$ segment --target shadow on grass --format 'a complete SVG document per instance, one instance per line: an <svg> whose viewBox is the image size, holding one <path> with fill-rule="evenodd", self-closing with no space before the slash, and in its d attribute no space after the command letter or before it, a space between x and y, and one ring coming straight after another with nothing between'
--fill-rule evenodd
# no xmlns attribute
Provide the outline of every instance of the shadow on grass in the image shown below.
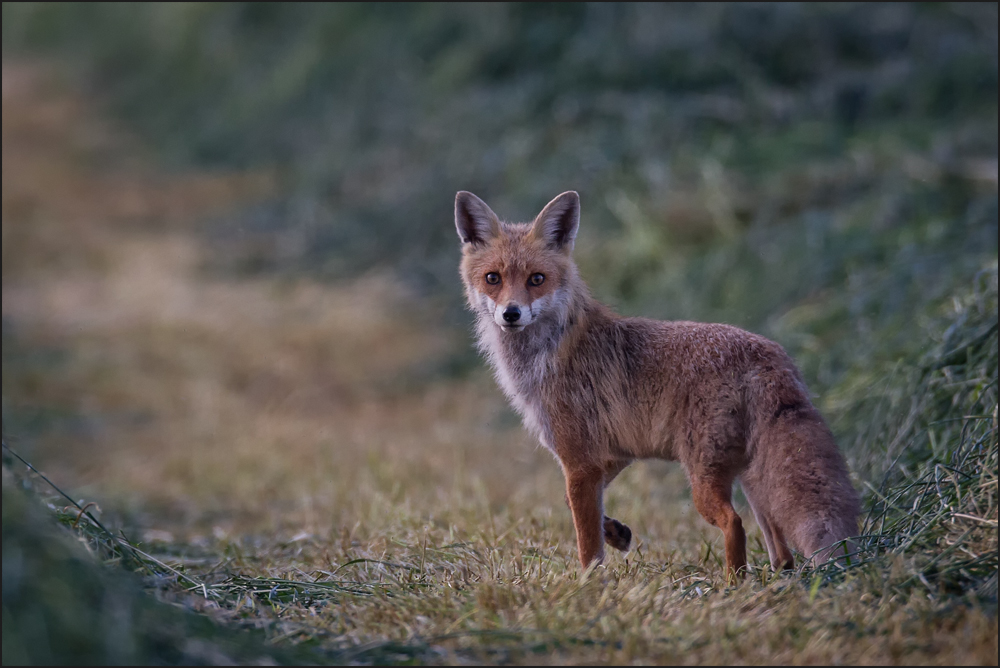
<svg viewBox="0 0 1000 668"><path fill-rule="evenodd" d="M3 612L2 657L3 665L133 665L148 664L171 665L291 665L337 663L387 664L426 661L438 654L424 643L374 643L341 651L323 650L306 646L270 646L264 630L226 628L180 604L162 601L144 591L135 574L103 567L68 532L61 530L29 494L18 489L13 477L5 470L3 489Z"/></svg>

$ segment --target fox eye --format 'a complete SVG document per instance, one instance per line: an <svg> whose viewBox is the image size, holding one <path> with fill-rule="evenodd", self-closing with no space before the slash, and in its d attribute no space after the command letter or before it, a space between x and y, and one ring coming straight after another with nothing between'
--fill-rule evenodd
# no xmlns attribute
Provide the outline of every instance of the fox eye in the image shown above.
<svg viewBox="0 0 1000 668"><path fill-rule="evenodd" d="M495 272L490 272L486 274L485 279L488 284L493 285L500 283L500 275Z"/></svg>
<svg viewBox="0 0 1000 668"><path fill-rule="evenodd" d="M529 283L533 286L539 286L544 282L545 278L544 274L536 273L531 275L529 279Z"/></svg>

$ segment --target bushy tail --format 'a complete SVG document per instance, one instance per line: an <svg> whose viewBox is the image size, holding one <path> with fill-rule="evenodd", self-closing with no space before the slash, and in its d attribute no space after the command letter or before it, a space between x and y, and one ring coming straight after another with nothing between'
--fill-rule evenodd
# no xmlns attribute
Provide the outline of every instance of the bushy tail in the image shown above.
<svg viewBox="0 0 1000 668"><path fill-rule="evenodd" d="M856 551L854 545L848 538L857 535L861 501L850 480L846 464L827 425L808 399L801 381L791 371L779 371L759 380L755 409L756 427L753 439L751 462L744 476L744 488L755 497L752 502L796 549L817 563Z"/></svg>

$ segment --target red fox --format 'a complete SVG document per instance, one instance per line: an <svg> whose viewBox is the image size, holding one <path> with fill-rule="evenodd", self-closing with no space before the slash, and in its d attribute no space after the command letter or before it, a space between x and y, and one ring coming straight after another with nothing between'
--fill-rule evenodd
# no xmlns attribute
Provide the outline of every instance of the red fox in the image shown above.
<svg viewBox="0 0 1000 668"><path fill-rule="evenodd" d="M739 481L761 528L773 570L794 567L790 545L817 562L849 548L842 541L856 534L860 501L828 426L813 405L799 371L781 346L763 337L727 325L621 317L591 297L571 256L581 216L578 193L566 191L547 204L532 223L506 224L479 198L464 190L456 194L455 221L462 244L461 273L470 309L475 313L479 347L493 368L498 382L527 427L558 460L565 475L567 501L573 516L580 560L584 568L604 558L604 543L626 552L632 540L629 527L603 514L604 488L635 459L656 458L681 461L691 484L693 503L702 517L724 533L727 579L746 570L746 538L741 519L731 504L732 484Z"/></svg>

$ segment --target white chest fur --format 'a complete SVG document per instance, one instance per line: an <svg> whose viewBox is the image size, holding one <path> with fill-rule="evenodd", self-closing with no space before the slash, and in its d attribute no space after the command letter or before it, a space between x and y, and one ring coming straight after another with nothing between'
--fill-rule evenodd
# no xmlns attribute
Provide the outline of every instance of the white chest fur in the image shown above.
<svg viewBox="0 0 1000 668"><path fill-rule="evenodd" d="M479 345L494 370L497 381L515 409L521 416L525 427L551 452L555 454L551 423L543 401L546 381L553 370L552 366L553 353L549 346L539 344L530 331L504 332L486 317L478 320Z"/></svg>

